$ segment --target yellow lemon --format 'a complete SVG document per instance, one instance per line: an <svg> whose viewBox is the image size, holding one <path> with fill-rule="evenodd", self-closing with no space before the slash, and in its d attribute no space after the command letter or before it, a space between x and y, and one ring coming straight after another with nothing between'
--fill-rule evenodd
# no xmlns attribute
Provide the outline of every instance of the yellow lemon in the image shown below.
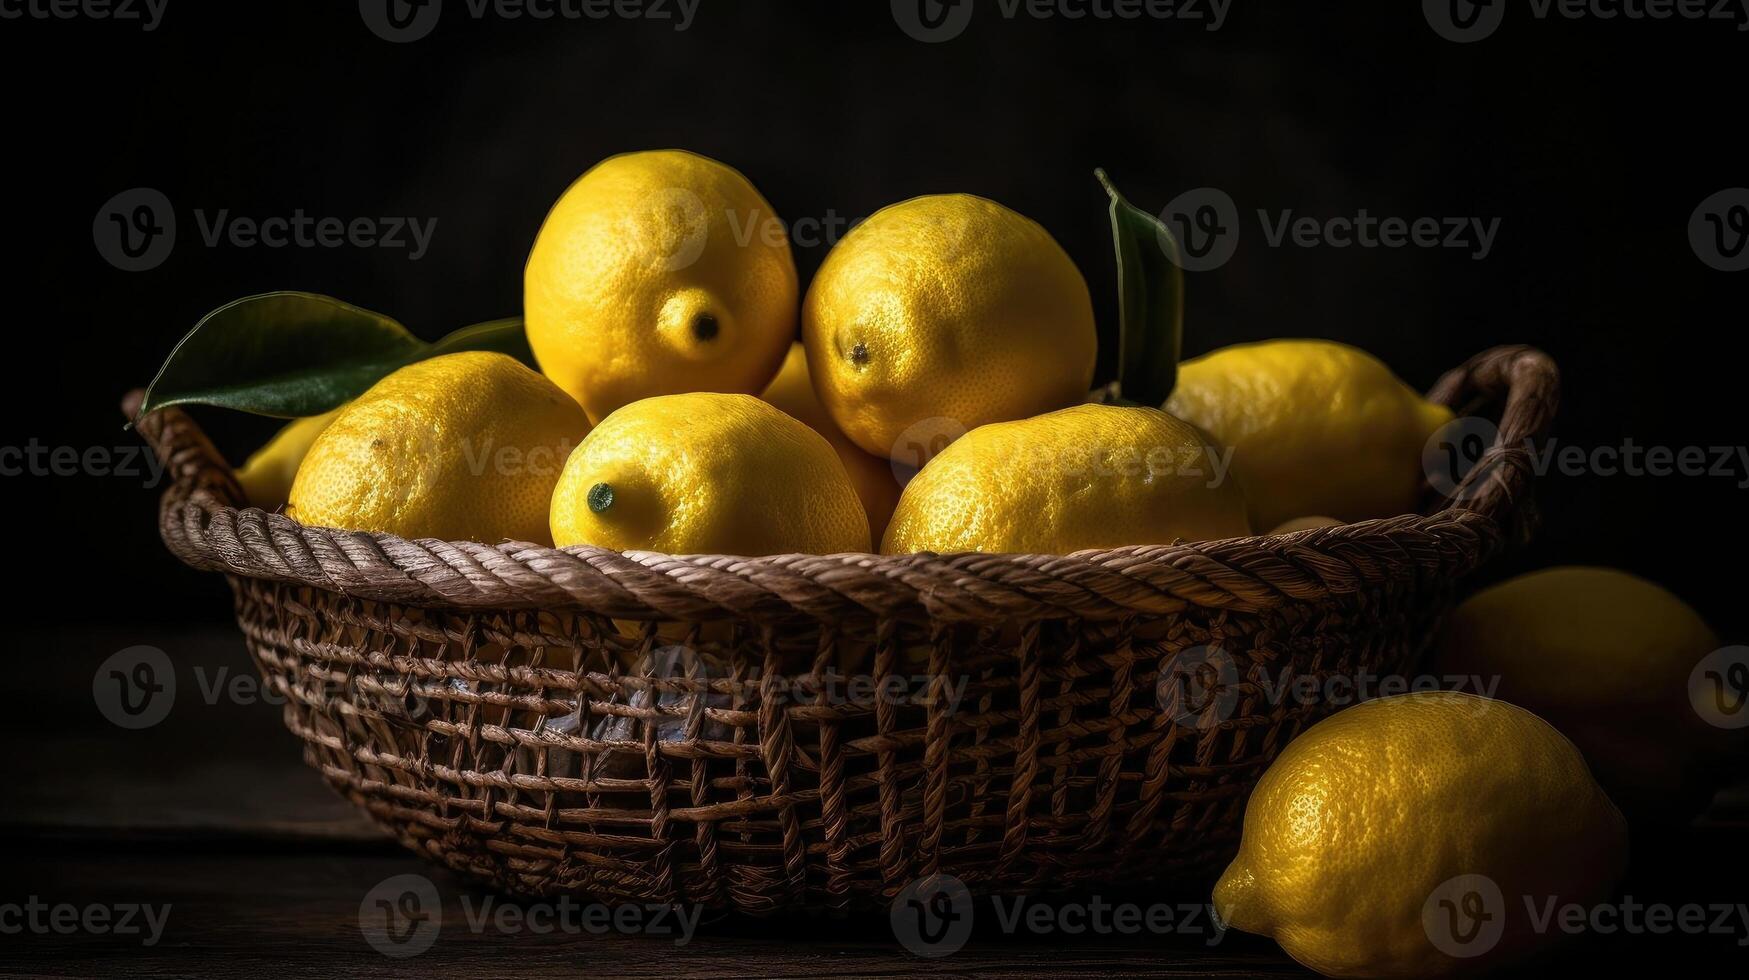
<svg viewBox="0 0 1749 980"><path fill-rule="evenodd" d="M1695 611L1675 595L1650 582L1611 568L1561 567L1531 573L1481 591L1458 606L1436 647L1432 668L1440 676L1463 676L1498 685L1496 693L1545 717L1578 745L1610 794L1634 819L1688 818L1703 808L1717 787L1718 759L1740 743L1739 731L1714 726L1690 700L1690 682L1703 660L1720 648L1720 640Z"/></svg>
<svg viewBox="0 0 1749 980"><path fill-rule="evenodd" d="M1039 224L996 203L965 193L914 198L885 208L857 226L831 250L811 284L802 307L803 336L813 380L823 405L842 431L863 450L917 467L950 438L985 424L1034 416L1083 401L1091 383L1097 349L1093 312L1085 280L1066 253Z"/></svg>
<svg viewBox="0 0 1749 980"><path fill-rule="evenodd" d="M650 398L627 405L607 417L571 455L552 497L550 516L553 538L558 545L588 544L618 550L648 550L679 554L763 555L793 553L859 553L869 551L868 519L840 460L825 438L771 405L746 394L689 393Z"/></svg>
<svg viewBox="0 0 1749 980"><path fill-rule="evenodd" d="M837 453L868 515L872 541L880 541L899 497L901 487L892 460L871 455L849 440L837 427L821 406L809 376L807 360L802 345L796 342L791 348L777 376L762 395L763 399L823 435Z"/></svg>
<svg viewBox="0 0 1749 980"><path fill-rule="evenodd" d="M391 533L403 536L497 542L504 539L548 543L547 505L567 456L588 431L588 421L575 401L541 375L501 352L462 352L429 359L395 370L343 408L309 448L292 485L287 513L306 524Z"/></svg>
<svg viewBox="0 0 1749 980"><path fill-rule="evenodd" d="M1264 774L1247 804L1239 852L1214 889L1214 906L1223 923L1273 938L1297 961L1328 976L1421 977L1496 967L1549 938L1527 911L1550 900L1587 905L1606 899L1625 862L1626 826L1571 743L1534 714L1504 702L1453 692L1427 692L1372 701L1338 712L1293 740Z"/></svg>
<svg viewBox="0 0 1749 980"><path fill-rule="evenodd" d="M1253 525L1268 528L1302 515L1326 515L1347 522L1414 512L1423 478L1422 453L1428 438L1453 417L1448 409L1425 401L1374 357L1353 347L1323 340L1279 340L1228 347L1185 362L1165 409L1204 429L1216 442L1234 449L1233 466L1251 504Z"/></svg>
<svg viewBox="0 0 1749 980"><path fill-rule="evenodd" d="M968 551L1061 554L1087 549L1249 535L1244 497L1221 468L1220 455L1193 426L1157 409L1089 404L1022 420L981 426L942 450L905 488L884 539L883 551L890 554Z"/></svg>
<svg viewBox="0 0 1749 980"><path fill-rule="evenodd" d="M607 159L588 171L561 196L541 227L525 268L524 297L528 339L544 373L583 405L593 423L626 403L654 395L692 391L758 393L772 379L796 331L798 279L784 226L758 191L737 170L684 150L627 153Z"/></svg>
<svg viewBox="0 0 1749 980"><path fill-rule="evenodd" d="M324 414L296 419L284 426L264 445L248 457L235 474L250 504L268 510L280 507L287 502L291 486L301 462L316 439L341 410L337 408Z"/></svg>

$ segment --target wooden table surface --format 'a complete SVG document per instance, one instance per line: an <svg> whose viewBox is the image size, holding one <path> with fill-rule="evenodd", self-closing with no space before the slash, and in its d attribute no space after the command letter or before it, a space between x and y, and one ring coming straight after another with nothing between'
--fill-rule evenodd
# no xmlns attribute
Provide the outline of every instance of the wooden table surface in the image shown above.
<svg viewBox="0 0 1749 980"><path fill-rule="evenodd" d="M768 977L958 975L1306 975L1272 943L1254 936L1005 934L989 916L980 916L969 943L951 956L917 957L896 941L886 916L703 919L684 945L667 936L573 933L474 925L486 896L386 839L302 764L298 742L280 726L278 705L248 696L255 676L237 634L226 628L98 627L27 634L15 657L34 665L19 703L3 722L12 770L0 844L0 975L192 977L271 972L275 977L413 975ZM1724 793L1707 817L1690 828L1639 836L1625 893L1642 903L1749 903L1749 791ZM1749 923L1716 935L1590 935L1572 940L1554 957L1563 968L1692 969L1700 960L1749 965ZM176 706L161 724L132 732L109 723L94 705L92 675L109 654L140 643L162 648L177 664ZM442 911L429 948L405 959L379 955L361 929L361 906L378 883L402 874L421 874L436 886ZM158 942L55 922L52 909L167 905ZM1114 902L1204 901L1200 896L1107 895ZM39 906L35 926L19 910ZM242 698L216 689L243 684Z"/></svg>

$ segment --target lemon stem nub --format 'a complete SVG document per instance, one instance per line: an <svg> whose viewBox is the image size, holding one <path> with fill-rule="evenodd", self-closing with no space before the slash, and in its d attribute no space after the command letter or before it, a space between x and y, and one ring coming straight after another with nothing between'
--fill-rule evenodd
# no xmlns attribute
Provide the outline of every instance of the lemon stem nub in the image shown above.
<svg viewBox="0 0 1749 980"><path fill-rule="evenodd" d="M719 325L715 316L709 313L699 313L692 319L691 328L695 338L702 342L708 342L713 340L717 337L719 330Z"/></svg>
<svg viewBox="0 0 1749 980"><path fill-rule="evenodd" d="M869 352L866 344L859 342L853 346L851 353L851 359L852 363L859 367L868 363L869 359Z"/></svg>
<svg viewBox="0 0 1749 980"><path fill-rule="evenodd" d="M591 511L598 514L603 513L611 507L614 501L614 491L611 485L604 482L593 484L587 493L587 502Z"/></svg>

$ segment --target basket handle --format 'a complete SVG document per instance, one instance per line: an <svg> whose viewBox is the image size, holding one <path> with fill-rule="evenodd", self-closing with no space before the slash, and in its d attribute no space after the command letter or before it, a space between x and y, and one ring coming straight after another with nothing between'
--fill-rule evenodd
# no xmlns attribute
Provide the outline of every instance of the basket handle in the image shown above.
<svg viewBox="0 0 1749 980"><path fill-rule="evenodd" d="M1442 376L1428 393L1429 400L1448 406L1460 417L1481 413L1499 404L1498 436L1452 493L1443 498L1446 508L1468 510L1488 517L1518 538L1528 530L1531 485L1535 475L1534 448L1549 436L1560 399L1560 375L1553 359L1538 349L1523 345L1508 345L1484 351Z"/></svg>
<svg viewBox="0 0 1749 980"><path fill-rule="evenodd" d="M165 408L140 419L139 412L145 393L143 389L134 389L126 394L120 407L170 475L170 482L164 492L159 511L160 531L172 552L185 561L198 562L200 551L188 538L187 511L190 504L203 513L225 507L242 508L250 505L228 462L192 418L178 407Z"/></svg>

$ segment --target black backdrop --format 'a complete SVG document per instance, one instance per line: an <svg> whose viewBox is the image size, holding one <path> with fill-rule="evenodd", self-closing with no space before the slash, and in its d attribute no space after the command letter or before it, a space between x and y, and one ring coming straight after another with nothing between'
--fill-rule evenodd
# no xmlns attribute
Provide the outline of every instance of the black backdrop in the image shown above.
<svg viewBox="0 0 1749 980"><path fill-rule="evenodd" d="M689 147L744 170L788 220L851 218L918 193L964 190L994 198L1043 222L1084 268L1103 324L1114 322L1114 274L1096 165L1150 210L1191 187L1221 187L1245 213L1500 218L1493 252L1479 262L1463 249L1270 248L1250 216L1231 263L1189 277L1189 351L1275 335L1330 336L1372 349L1418 387L1487 345L1528 341L1552 352L1566 372L1561 442L1579 446L1726 446L1745 442L1736 343L1745 274L1713 271L1690 248L1688 220L1704 197L1743 183L1741 73L1748 36L1723 23L1536 20L1515 6L1494 36L1468 45L1440 38L1417 3L1234 2L1219 30L1183 20L1003 17L1000 0L977 0L965 33L939 44L907 37L886 2L705 2L684 32L671 20L475 18L453 0L427 38L394 45L372 33L350 0L169 1L158 27L80 17L0 19L0 74L7 96L4 245L10 319L4 446L127 446L116 405L203 312L238 295L278 288L314 289L396 315L424 336L519 311L521 262L544 211L567 183L602 156L635 148ZM77 600L83 617L138 622L227 616L222 583L174 564L154 537L155 495L135 477L3 476L10 553L33 568L24 595L36 613ZM1548 520L1538 544L1510 567L1572 561L1616 564L1666 582L1692 599L1732 639L1745 633L1738 600L1743 464L1733 477L1553 476L1542 485ZM415 217L438 222L426 255L385 248L207 247L195 210L241 216ZM169 259L147 272L118 271L95 248L92 221L113 194L141 186L164 192L181 226ZM268 430L261 421L207 412L211 430L239 454ZM796 252L805 283L826 250L817 242ZM102 602L86 605L93 579L105 583Z"/></svg>

